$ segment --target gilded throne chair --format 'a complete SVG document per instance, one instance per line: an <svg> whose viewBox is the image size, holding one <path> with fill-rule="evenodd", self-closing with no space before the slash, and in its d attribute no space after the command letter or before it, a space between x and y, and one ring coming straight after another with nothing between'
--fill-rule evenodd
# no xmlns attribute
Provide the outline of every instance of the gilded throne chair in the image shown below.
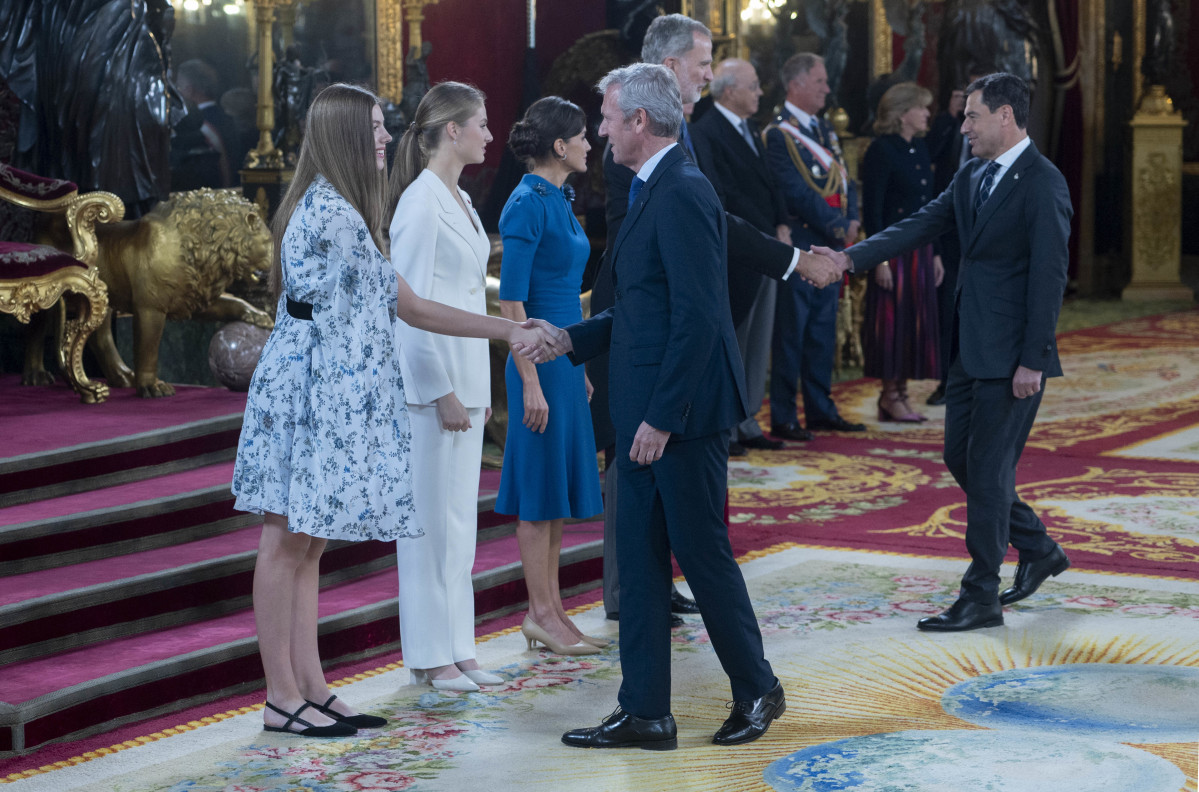
<svg viewBox="0 0 1199 792"><path fill-rule="evenodd" d="M95 266L97 251L96 222L117 222L124 216L124 205L116 195L99 191L81 194L72 182L37 176L0 163L0 200L40 213L51 224L65 224L74 248L69 252L44 244L0 240L0 310L27 324L34 312L51 308L63 299L67 315L57 348L58 366L83 403L100 403L107 399L110 390L105 383L88 380L83 367L83 349L88 338L104 321L108 305L107 289Z"/></svg>

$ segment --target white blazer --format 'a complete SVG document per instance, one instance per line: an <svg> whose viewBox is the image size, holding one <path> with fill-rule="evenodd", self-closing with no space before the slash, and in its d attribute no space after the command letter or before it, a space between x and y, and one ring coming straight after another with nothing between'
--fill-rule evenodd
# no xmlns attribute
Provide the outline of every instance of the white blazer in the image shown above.
<svg viewBox="0 0 1199 792"><path fill-rule="evenodd" d="M469 219L440 178L426 168L400 197L390 228L391 264L418 296L478 314L486 314L486 269L491 244L465 191L458 190L471 215ZM399 319L395 327L407 403L417 405L432 405L435 400L453 391L466 409L491 406L488 340L439 335L416 329Z"/></svg>

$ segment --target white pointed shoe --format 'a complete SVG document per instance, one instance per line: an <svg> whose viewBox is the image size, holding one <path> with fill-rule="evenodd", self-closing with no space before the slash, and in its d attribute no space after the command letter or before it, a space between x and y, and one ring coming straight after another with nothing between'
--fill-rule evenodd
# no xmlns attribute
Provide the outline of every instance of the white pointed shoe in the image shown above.
<svg viewBox="0 0 1199 792"><path fill-rule="evenodd" d="M425 670L413 668L410 672L410 684L417 685L428 685L438 690L444 691L475 692L480 690L479 686L465 675L461 675L448 679L431 678Z"/></svg>
<svg viewBox="0 0 1199 792"><path fill-rule="evenodd" d="M478 685L500 685L506 680L502 677L479 669L473 669L469 670L462 670L462 674Z"/></svg>

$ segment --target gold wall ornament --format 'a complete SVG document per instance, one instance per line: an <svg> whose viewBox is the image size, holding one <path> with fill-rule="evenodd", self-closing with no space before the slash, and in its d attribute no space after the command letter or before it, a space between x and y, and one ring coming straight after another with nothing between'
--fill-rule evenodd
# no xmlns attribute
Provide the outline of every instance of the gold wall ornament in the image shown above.
<svg viewBox="0 0 1199 792"><path fill-rule="evenodd" d="M1162 86L1154 85L1144 96L1137 113L1129 123L1130 128L1126 206L1126 252L1130 259L1132 280L1122 293L1122 299L1132 301L1173 300L1191 300L1193 291L1181 282L1181 234L1182 132L1187 123L1180 114L1173 111L1173 104Z"/></svg>
<svg viewBox="0 0 1199 792"><path fill-rule="evenodd" d="M893 71L893 42L892 29L887 21L884 0L871 0L871 13L873 40L873 53L871 75L872 81Z"/></svg>
<svg viewBox="0 0 1199 792"><path fill-rule="evenodd" d="M403 7L400 0L376 0L375 11L375 43L376 89L379 96L398 104L402 98L404 57L403 52Z"/></svg>
<svg viewBox="0 0 1199 792"><path fill-rule="evenodd" d="M1131 66L1132 70L1132 108L1134 112L1139 108L1142 96L1144 79L1143 66L1147 44L1146 39L1147 17L1146 0L1133 0L1132 22L1133 26L1133 57Z"/></svg>

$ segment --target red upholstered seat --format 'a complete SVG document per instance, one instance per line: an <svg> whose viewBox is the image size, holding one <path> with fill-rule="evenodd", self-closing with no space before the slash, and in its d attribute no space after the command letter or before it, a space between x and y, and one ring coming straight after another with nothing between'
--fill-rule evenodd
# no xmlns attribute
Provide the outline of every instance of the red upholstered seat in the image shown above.
<svg viewBox="0 0 1199 792"><path fill-rule="evenodd" d="M37 201L49 201L69 195L77 190L77 185L70 181L41 177L21 170L6 164L0 164L0 186L26 199Z"/></svg>
<svg viewBox="0 0 1199 792"><path fill-rule="evenodd" d="M85 264L72 256L50 246L8 241L0 241L0 280L12 280L32 278L49 274L68 267L87 268Z"/></svg>

